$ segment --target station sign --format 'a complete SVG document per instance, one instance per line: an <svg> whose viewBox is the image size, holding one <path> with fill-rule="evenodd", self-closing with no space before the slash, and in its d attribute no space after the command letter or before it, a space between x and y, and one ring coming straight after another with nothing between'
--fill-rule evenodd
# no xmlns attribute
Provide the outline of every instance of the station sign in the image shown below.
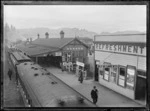
<svg viewBox="0 0 150 111"><path fill-rule="evenodd" d="M100 61L96 61L96 64L99 65L100 63Z"/></svg>
<svg viewBox="0 0 150 111"><path fill-rule="evenodd" d="M68 47L65 49L70 50L83 50L83 47Z"/></svg>
<svg viewBox="0 0 150 111"><path fill-rule="evenodd" d="M138 55L142 55L146 56L146 43L135 43L121 42L107 42L99 41L95 41L95 51L104 51L113 52L122 53L133 54Z"/></svg>
<svg viewBox="0 0 150 111"><path fill-rule="evenodd" d="M68 62L67 64L67 62L63 62L64 67L65 66L69 66L72 65L72 62Z"/></svg>
<svg viewBox="0 0 150 111"><path fill-rule="evenodd" d="M80 62L77 61L76 64L77 65L84 67L84 63Z"/></svg>

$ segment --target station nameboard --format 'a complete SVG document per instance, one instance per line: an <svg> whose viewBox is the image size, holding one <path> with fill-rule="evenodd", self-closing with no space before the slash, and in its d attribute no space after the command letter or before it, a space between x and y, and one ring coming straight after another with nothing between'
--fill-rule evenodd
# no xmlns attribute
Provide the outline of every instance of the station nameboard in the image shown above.
<svg viewBox="0 0 150 111"><path fill-rule="evenodd" d="M76 64L80 66L84 67L84 63L77 61L76 60Z"/></svg>
<svg viewBox="0 0 150 111"><path fill-rule="evenodd" d="M96 41L95 44L95 51L104 51L115 52L122 53L133 54L146 56L146 42L145 44L143 43L138 43L140 44L136 43L127 43L123 42L125 43L119 42L104 42Z"/></svg>

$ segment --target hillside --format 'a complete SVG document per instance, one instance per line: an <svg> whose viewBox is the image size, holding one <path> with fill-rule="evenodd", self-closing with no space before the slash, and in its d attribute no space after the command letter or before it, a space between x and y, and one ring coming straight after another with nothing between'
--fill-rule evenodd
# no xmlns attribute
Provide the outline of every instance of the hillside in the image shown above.
<svg viewBox="0 0 150 111"><path fill-rule="evenodd" d="M25 38L32 37L34 39L38 38L37 37L37 33L38 35L39 33L41 38L45 38L45 33L47 32L49 33L49 37L52 38L56 38L60 37L60 34L59 34L62 29L65 33L65 37L73 37L77 36L82 37L86 37L93 38L97 33L89 31L84 29L72 28L64 28L56 29L40 28L33 28L31 29L19 29L17 30L20 36L21 35L25 37Z"/></svg>

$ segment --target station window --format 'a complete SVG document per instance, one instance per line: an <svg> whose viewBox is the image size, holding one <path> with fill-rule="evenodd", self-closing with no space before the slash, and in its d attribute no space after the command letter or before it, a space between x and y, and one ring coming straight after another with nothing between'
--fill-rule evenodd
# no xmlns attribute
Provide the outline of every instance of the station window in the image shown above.
<svg viewBox="0 0 150 111"><path fill-rule="evenodd" d="M127 68L127 72L126 85L127 88L133 90L134 89L134 85L135 79L136 70L135 66L129 66L128 64Z"/></svg>
<svg viewBox="0 0 150 111"><path fill-rule="evenodd" d="M146 76L146 71L142 70L139 70L138 68L137 72L138 76L145 78Z"/></svg>
<svg viewBox="0 0 150 111"><path fill-rule="evenodd" d="M108 67L112 64L108 63L105 62L104 65L104 77L103 75L104 80L105 80L109 81L110 69L110 67Z"/></svg>
<svg viewBox="0 0 150 111"><path fill-rule="evenodd" d="M99 77L103 78L104 73L104 69L103 65L100 64L99 67ZM100 60L100 62L101 62L101 61Z"/></svg>
<svg viewBox="0 0 150 111"><path fill-rule="evenodd" d="M118 71L119 69L118 73L119 77L118 78L118 85L123 86L121 87L125 87L125 83L126 71L126 67L124 66L119 66L119 67Z"/></svg>
<svg viewBox="0 0 150 111"><path fill-rule="evenodd" d="M117 74L118 70L118 66L117 65L113 65L111 68L110 81L114 83L118 82L117 81L117 76L118 72Z"/></svg>

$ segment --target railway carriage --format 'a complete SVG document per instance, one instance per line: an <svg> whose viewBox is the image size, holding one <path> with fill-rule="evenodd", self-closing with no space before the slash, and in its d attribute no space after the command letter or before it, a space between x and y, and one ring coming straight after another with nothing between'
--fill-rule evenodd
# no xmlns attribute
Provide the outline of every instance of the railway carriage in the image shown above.
<svg viewBox="0 0 150 111"><path fill-rule="evenodd" d="M46 69L31 61L31 59L27 57L25 57L25 55L20 52L13 52L12 55L10 55L14 65L16 68L17 75L18 87L20 91L24 101L26 107L97 107L92 102L76 91L62 82L62 81L57 78L49 72Z"/></svg>

